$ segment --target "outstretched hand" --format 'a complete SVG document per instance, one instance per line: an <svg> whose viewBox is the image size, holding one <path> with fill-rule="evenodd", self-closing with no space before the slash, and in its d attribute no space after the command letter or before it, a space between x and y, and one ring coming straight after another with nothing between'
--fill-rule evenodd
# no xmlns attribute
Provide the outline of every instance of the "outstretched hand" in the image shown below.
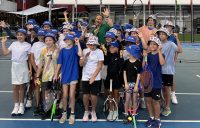
<svg viewBox="0 0 200 128"><path fill-rule="evenodd" d="M101 13L105 16L103 17L109 17L110 13L110 11L107 7L106 9L105 7L104 12Z"/></svg>

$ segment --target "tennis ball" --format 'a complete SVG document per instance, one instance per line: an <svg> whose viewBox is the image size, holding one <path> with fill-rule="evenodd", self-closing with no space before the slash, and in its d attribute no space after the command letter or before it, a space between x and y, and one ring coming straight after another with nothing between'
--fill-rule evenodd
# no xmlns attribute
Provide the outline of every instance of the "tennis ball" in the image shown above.
<svg viewBox="0 0 200 128"><path fill-rule="evenodd" d="M128 117L128 121L132 121L132 117Z"/></svg>

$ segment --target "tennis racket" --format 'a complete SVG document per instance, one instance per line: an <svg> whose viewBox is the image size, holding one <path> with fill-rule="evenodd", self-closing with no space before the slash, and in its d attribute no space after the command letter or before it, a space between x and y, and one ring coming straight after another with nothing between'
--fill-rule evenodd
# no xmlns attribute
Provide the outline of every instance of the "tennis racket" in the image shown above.
<svg viewBox="0 0 200 128"><path fill-rule="evenodd" d="M134 21L137 21L138 17L143 10L143 4L142 0L134 0L133 3L133 9Z"/></svg>
<svg viewBox="0 0 200 128"><path fill-rule="evenodd" d="M145 57L146 61L145 59L145 65L144 65L142 73L141 71L140 79L140 83L142 87L142 88L144 91L144 93L148 93L151 92L151 91L153 87L153 75L149 67L148 66L147 61L147 57Z"/></svg>
<svg viewBox="0 0 200 128"><path fill-rule="evenodd" d="M137 111L139 107L139 93L138 92L134 92L134 86L129 86L131 87L127 90L125 90L125 93L127 93L131 94L131 100L132 102L133 100L133 96L135 93L136 95L136 97L135 96L134 99L135 97L137 101L137 103L136 107L132 107L134 106L133 102L132 103L132 104L128 110L128 114L129 114L127 118L127 120L130 124L131 121L134 127L135 128L137 128L137 122L136 117L138 113L137 112Z"/></svg>
<svg viewBox="0 0 200 128"><path fill-rule="evenodd" d="M56 112L57 108L58 104L57 105L58 101L57 96L60 88L60 84L61 86L60 82L57 82L53 84L52 90L54 94L54 99L53 104L51 110L51 121L52 123L55 116L57 111Z"/></svg>
<svg viewBox="0 0 200 128"><path fill-rule="evenodd" d="M103 110L104 116L107 121L114 121L118 119L118 106L115 100L112 96L112 79L110 79L110 93L105 101L103 105Z"/></svg>
<svg viewBox="0 0 200 128"><path fill-rule="evenodd" d="M26 86L26 91L24 99L24 105L26 105L28 97L29 97L28 92L29 94L30 87L30 83L29 81L26 85L27 87Z"/></svg>

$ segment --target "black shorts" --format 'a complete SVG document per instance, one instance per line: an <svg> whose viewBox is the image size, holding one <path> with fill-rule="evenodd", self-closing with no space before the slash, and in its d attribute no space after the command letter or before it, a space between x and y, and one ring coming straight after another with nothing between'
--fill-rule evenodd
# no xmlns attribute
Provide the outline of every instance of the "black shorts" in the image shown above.
<svg viewBox="0 0 200 128"><path fill-rule="evenodd" d="M173 86L173 75L163 74L162 75L162 82L164 86Z"/></svg>
<svg viewBox="0 0 200 128"><path fill-rule="evenodd" d="M112 89L116 89L117 90L121 88L122 86L121 82L120 81L119 77L117 78L112 80L112 87L113 85ZM110 89L110 79L108 78L106 78L104 85L105 89Z"/></svg>
<svg viewBox="0 0 200 128"><path fill-rule="evenodd" d="M82 88L83 94L89 94L96 95L100 92L100 88L101 82L100 80L98 81L94 81L94 83L90 85L89 82L90 81L82 81Z"/></svg>
<svg viewBox="0 0 200 128"><path fill-rule="evenodd" d="M48 81L46 82L42 82L42 87L41 85L42 89L43 90L50 90L53 84L53 82L52 81Z"/></svg>
<svg viewBox="0 0 200 128"><path fill-rule="evenodd" d="M146 97L150 97L154 100L159 101L161 98L161 89L152 89L152 91L148 93L144 93L145 98Z"/></svg>

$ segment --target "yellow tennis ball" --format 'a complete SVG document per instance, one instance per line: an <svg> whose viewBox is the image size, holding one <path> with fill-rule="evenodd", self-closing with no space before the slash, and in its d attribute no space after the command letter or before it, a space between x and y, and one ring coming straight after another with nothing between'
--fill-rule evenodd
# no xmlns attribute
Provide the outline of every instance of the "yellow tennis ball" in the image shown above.
<svg viewBox="0 0 200 128"><path fill-rule="evenodd" d="M132 121L132 117L128 117L128 120L131 121Z"/></svg>

